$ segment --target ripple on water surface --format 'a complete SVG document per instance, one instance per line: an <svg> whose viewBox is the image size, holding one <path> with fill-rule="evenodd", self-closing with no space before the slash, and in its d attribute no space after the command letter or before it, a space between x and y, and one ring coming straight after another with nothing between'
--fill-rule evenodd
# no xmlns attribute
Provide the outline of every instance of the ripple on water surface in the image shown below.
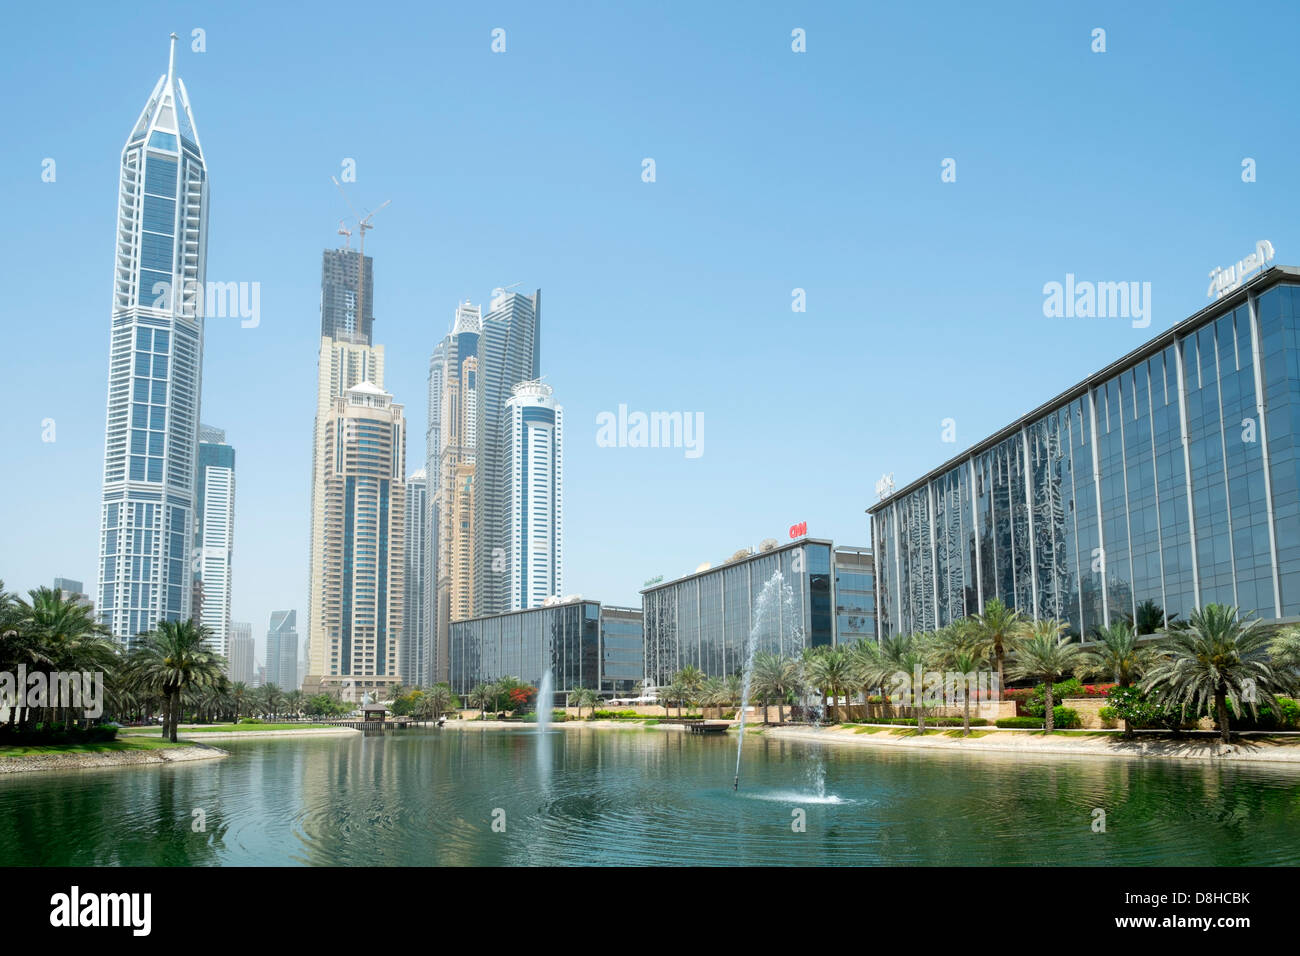
<svg viewBox="0 0 1300 956"><path fill-rule="evenodd" d="M546 734L486 731L396 732L385 736L231 741L229 759L170 766L0 777L0 865L88 865L607 864L1300 864L1300 798L1293 769L1172 761L881 751L754 737L745 740L739 792L733 791L736 739L693 736L665 731L567 729ZM1106 833L1091 830L1098 809L1105 811ZM204 828L195 832L195 810L201 811Z"/></svg>

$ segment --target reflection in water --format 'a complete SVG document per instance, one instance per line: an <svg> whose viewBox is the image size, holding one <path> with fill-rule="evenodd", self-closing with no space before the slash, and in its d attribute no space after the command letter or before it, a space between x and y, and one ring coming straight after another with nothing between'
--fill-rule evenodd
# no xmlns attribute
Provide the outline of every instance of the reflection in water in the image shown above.
<svg viewBox="0 0 1300 956"><path fill-rule="evenodd" d="M733 740L640 729L614 731L568 728L541 735L523 732L409 730L380 736L227 742L231 758L187 765L0 777L0 865L199 865L226 864L316 865L738 864L1144 864L1219 865L1300 863L1300 806L1294 770L1193 762L944 754L840 748L752 735L744 743L748 785L738 801L728 785L735 756ZM1091 832L1093 808L1106 810L1106 833ZM791 830L792 811L806 813L806 833ZM506 832L492 831L496 811L504 812ZM203 811L206 830L194 832L195 810Z"/></svg>

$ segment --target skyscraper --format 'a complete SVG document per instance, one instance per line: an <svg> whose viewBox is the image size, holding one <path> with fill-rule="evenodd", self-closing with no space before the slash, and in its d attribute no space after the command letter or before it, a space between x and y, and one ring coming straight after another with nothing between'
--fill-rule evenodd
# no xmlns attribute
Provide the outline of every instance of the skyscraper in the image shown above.
<svg viewBox="0 0 1300 956"><path fill-rule="evenodd" d="M510 611L540 607L546 598L561 595L563 576L563 408L554 401L552 387L538 381L515 384L506 407L509 433L510 492L507 508L511 527L510 547Z"/></svg>
<svg viewBox="0 0 1300 956"><path fill-rule="evenodd" d="M482 327L480 309L466 302L457 307L453 329L436 348L430 367L429 390L430 421L426 465L429 487L430 544L435 545L427 575L426 593L429 597L431 659L428 667L432 681L445 680L447 672L446 644L447 622L473 616L477 537L475 505L481 414L479 363Z"/></svg>
<svg viewBox="0 0 1300 956"><path fill-rule="evenodd" d="M371 344L373 320L373 259L365 257L365 284L358 285L360 254L346 249L324 251L321 285L321 337L318 358L317 408L314 424L309 553L309 575L305 651L309 661L313 659L311 644L319 629L315 599L325 572L323 561L325 472L323 423L339 398L355 385L368 382L382 389L384 382L384 347ZM364 319L357 328L358 298L363 299ZM314 672L309 677L320 677Z"/></svg>
<svg viewBox="0 0 1300 956"><path fill-rule="evenodd" d="M184 83L174 73L175 34L167 72L158 80L122 151L119 185L99 560L99 613L101 621L128 644L162 620L183 620L191 614L191 566L201 378L208 196L207 171Z"/></svg>
<svg viewBox="0 0 1300 956"><path fill-rule="evenodd" d="M345 249L324 249L322 261L321 298L321 336L336 339L345 339L369 345L372 341L373 313L373 258L366 255L363 262L359 251Z"/></svg>
<svg viewBox="0 0 1300 956"><path fill-rule="evenodd" d="M73 600L80 605L93 608L93 602L85 592L83 582L76 580L59 577L55 577L53 581L53 589L59 592L62 599L67 600Z"/></svg>
<svg viewBox="0 0 1300 956"><path fill-rule="evenodd" d="M531 296L497 290L482 323L479 447L476 496L474 501L476 546L473 557L475 564L473 606L470 616L500 613L511 608L510 576L502 570L514 560L507 551L512 535L511 517L507 510L511 479L508 460L509 440L506 406L515 384L540 378L541 308L539 289Z"/></svg>
<svg viewBox="0 0 1300 956"><path fill-rule="evenodd" d="M324 477L322 534L319 557L322 574L314 583L310 674L304 689L311 694L319 686L327 690L337 689L345 700L359 701L364 693L381 694L399 681L399 647L403 628L405 505L405 425L401 406L376 385L363 381L338 398L321 425L324 438L321 460Z"/></svg>
<svg viewBox="0 0 1300 956"><path fill-rule="evenodd" d="M401 660L400 675L405 684L413 686L427 686L431 681L427 670L430 659L430 650L424 637L428 632L424 601L428 535L422 531L421 523L428 508L426 472L421 468L406 479L406 500L407 532L405 538L403 635L401 645Z"/></svg>
<svg viewBox="0 0 1300 956"><path fill-rule="evenodd" d="M232 682L242 682L251 686L255 676L255 650L251 623L230 622L230 653L228 659L227 675Z"/></svg>
<svg viewBox="0 0 1300 956"><path fill-rule="evenodd" d="M298 650L298 637L296 629L296 611L292 610L272 611L267 633L266 668L266 683L275 685L284 691L296 690L299 684L297 668Z"/></svg>
<svg viewBox="0 0 1300 956"><path fill-rule="evenodd" d="M195 618L210 630L213 648L223 656L229 656L229 643L235 492L235 451L225 440L225 431L201 424L199 435L195 522L195 574L201 595L201 608L194 609Z"/></svg>

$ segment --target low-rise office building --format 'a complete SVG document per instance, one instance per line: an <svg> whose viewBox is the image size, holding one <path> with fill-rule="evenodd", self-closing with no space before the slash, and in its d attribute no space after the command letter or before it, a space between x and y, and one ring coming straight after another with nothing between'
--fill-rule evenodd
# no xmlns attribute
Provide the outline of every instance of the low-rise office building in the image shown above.
<svg viewBox="0 0 1300 956"><path fill-rule="evenodd" d="M641 613L639 609L602 606L599 602L574 598L535 608L453 622L449 626L449 654L451 686L459 694L466 694L476 685L509 676L539 687L546 672L550 669L558 701L565 693L582 688L613 694L632 692L644 676Z"/></svg>
<svg viewBox="0 0 1300 956"><path fill-rule="evenodd" d="M1209 603L1228 604L1272 619L1300 616L1300 327L1300 269L1274 266L967 451L871 506L880 635L932 630L979 611L994 597L1028 616L1065 620L1072 634L1091 636L1098 627L1127 618L1148 631Z"/></svg>
<svg viewBox="0 0 1300 956"><path fill-rule="evenodd" d="M675 673L688 666L699 668L706 676L725 676L742 670L748 638L753 631L759 650L797 657L805 648L846 643L875 634L874 573L870 548L837 548L830 540L803 537L780 546L771 540L755 552L745 548L719 566L703 565L690 575L647 587L641 592L645 639L645 680L656 686L668 684Z"/></svg>

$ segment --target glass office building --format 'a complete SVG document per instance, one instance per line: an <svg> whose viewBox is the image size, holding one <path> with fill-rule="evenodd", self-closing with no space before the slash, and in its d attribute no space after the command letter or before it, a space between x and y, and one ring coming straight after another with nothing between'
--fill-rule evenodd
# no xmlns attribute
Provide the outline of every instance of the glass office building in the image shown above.
<svg viewBox="0 0 1300 956"><path fill-rule="evenodd" d="M645 669L647 681L657 686L667 685L677 671L690 665L710 676L724 676L741 671L748 635L754 630L761 650L795 657L807 647L832 645L875 634L871 551L859 548L836 549L831 541L805 538L772 549L732 559L718 567L709 567L673 581L655 585L642 591L642 607L645 630ZM781 571L782 596L760 600L765 587Z"/></svg>
<svg viewBox="0 0 1300 956"><path fill-rule="evenodd" d="M586 688L612 694L632 691L643 676L641 610L603 606L597 601L572 600L547 606L449 623L450 684L458 694L467 694L475 685L511 676L538 687L546 671L551 669L558 701L569 691Z"/></svg>
<svg viewBox="0 0 1300 956"><path fill-rule="evenodd" d="M185 621L193 615L193 547L204 318L206 310L206 241L209 192L207 170L185 87L174 73L174 39L167 73L159 78L122 151L119 182L99 554L98 618L128 648L161 621Z"/></svg>
<svg viewBox="0 0 1300 956"><path fill-rule="evenodd" d="M1027 615L1065 619L1073 634L1090 636L1098 626L1123 618L1185 619L1194 608L1213 602L1235 605L1269 619L1300 616L1300 486L1295 438L1300 429L1300 269L1275 266L961 455L870 508L878 571L876 580L880 635L929 630L981 609L994 596Z"/></svg>

